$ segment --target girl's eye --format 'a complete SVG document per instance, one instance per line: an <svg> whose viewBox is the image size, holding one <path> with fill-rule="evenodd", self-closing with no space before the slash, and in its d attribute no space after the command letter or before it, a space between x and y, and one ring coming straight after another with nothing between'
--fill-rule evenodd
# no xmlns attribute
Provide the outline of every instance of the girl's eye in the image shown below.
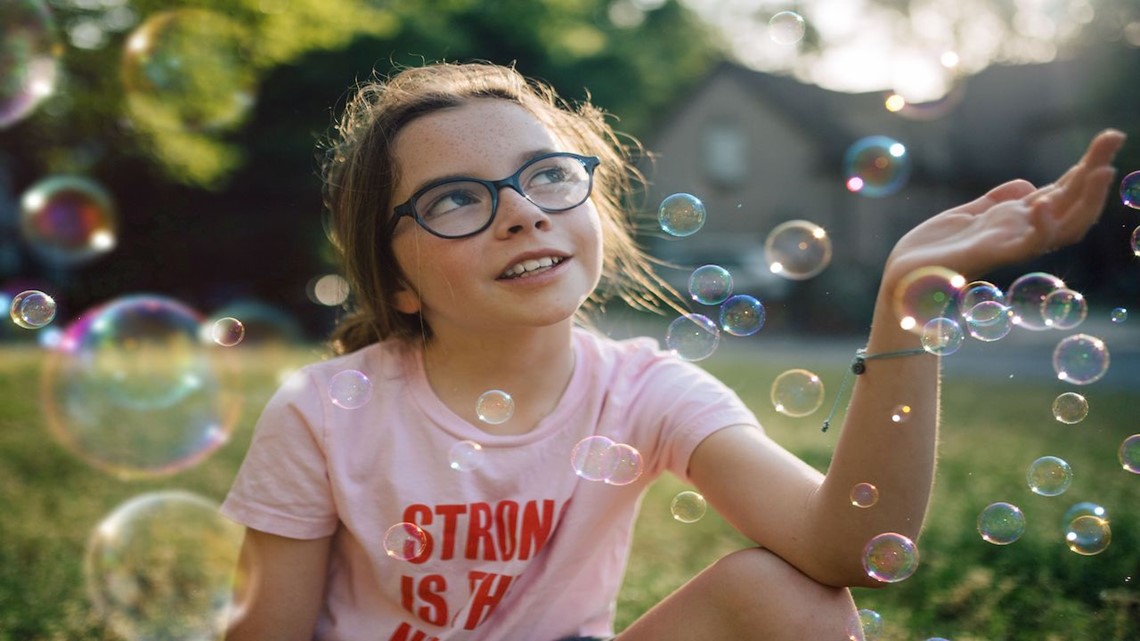
<svg viewBox="0 0 1140 641"><path fill-rule="evenodd" d="M545 167L533 175L529 181L530 185L544 185L565 182L569 179L568 173L564 167L560 166Z"/></svg>
<svg viewBox="0 0 1140 641"><path fill-rule="evenodd" d="M478 207L484 200L476 190L467 186L450 186L440 193L429 193L426 198L418 202L417 209L421 217L427 220L435 219L445 215L465 212L473 207Z"/></svg>

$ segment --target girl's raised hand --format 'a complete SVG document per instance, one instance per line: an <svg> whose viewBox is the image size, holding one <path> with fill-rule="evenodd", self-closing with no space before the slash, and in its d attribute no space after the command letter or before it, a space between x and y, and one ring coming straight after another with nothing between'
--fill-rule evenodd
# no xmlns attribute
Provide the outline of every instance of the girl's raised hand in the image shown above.
<svg viewBox="0 0 1140 641"><path fill-rule="evenodd" d="M921 223L900 239L888 259L884 272L884 283L894 283L919 267L935 265L949 268L968 278L979 276L996 268L1029 260L1039 255L1079 241L1099 217L1116 172L1110 163L1125 139L1123 132L1107 129L1093 138L1082 158L1055 182L1039 188L1024 180L1014 180L998 186L976 200L945 211Z"/></svg>

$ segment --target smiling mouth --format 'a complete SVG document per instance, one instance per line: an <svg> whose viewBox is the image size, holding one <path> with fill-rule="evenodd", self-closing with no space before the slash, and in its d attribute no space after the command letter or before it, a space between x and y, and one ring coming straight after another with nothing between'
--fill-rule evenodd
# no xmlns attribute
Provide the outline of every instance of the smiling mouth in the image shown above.
<svg viewBox="0 0 1140 641"><path fill-rule="evenodd" d="M563 257L551 256L522 261L505 270L498 278L503 280L525 278L548 271L565 260Z"/></svg>

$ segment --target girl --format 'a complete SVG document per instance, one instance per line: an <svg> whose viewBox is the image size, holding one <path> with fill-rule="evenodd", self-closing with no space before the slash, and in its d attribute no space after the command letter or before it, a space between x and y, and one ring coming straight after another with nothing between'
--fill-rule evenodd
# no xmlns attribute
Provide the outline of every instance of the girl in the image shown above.
<svg viewBox="0 0 1140 641"><path fill-rule="evenodd" d="M686 639L845 639L861 635L848 587L881 585L862 569L863 546L881 532L918 537L933 479L938 412L938 358L921 350L916 335L900 328L889 303L895 284L919 267L937 264L971 276L1077 241L1096 220L1115 172L1108 164L1124 138L1113 130L1096 136L1083 159L1055 183L1041 188L1016 180L922 223L899 241L886 263L866 352L891 358L870 360L856 384L830 469L825 477L770 440L737 396L702 370L642 339L615 341L588 331L575 321L585 305L616 293L636 302L666 295L633 242L621 205L636 177L628 152L592 105L567 106L547 87L500 65L443 63L414 68L363 85L346 108L324 172L334 237L354 292L354 309L335 331L336 358L309 366L276 394L261 416L245 461L222 510L248 528L241 561L251 577L229 641L418 641L458 639L537 641L612 637L615 606L639 499L655 477L665 469L694 484L720 514L758 545L723 557L619 634L620 641ZM645 471L629 483L591 481L576 474L570 460L576 444L596 435L630 446L641 455ZM513 415L481 418L478 399L489 390L506 390L514 400ZM883 497L872 510L852 509L849 490L862 481L875 484ZM451 469L450 452L462 442L480 444L477 468ZM914 409L905 430L885 419L903 400ZM344 373L353 376L349 403L339 388ZM400 546L384 548L389 531L403 536Z"/></svg>

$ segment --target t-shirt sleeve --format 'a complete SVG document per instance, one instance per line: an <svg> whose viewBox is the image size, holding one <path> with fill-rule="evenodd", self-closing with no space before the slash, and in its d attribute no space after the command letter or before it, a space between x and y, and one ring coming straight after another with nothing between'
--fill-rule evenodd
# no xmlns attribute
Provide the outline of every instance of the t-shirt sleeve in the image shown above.
<svg viewBox="0 0 1140 641"><path fill-rule="evenodd" d="M659 469L667 469L683 480L689 481L688 468L691 455L703 440L718 430L735 425L745 425L762 429L755 415L735 392L707 371L668 352L655 351L655 355L642 366L633 400L636 405L629 407L637 424L652 431L638 435L640 439L653 445L657 460L649 462Z"/></svg>
<svg viewBox="0 0 1140 641"><path fill-rule="evenodd" d="M258 419L248 451L221 509L225 516L248 527L286 537L301 539L313 539L331 535L335 531L338 519L330 484L325 453L323 407L311 376L300 372L274 394Z"/></svg>

